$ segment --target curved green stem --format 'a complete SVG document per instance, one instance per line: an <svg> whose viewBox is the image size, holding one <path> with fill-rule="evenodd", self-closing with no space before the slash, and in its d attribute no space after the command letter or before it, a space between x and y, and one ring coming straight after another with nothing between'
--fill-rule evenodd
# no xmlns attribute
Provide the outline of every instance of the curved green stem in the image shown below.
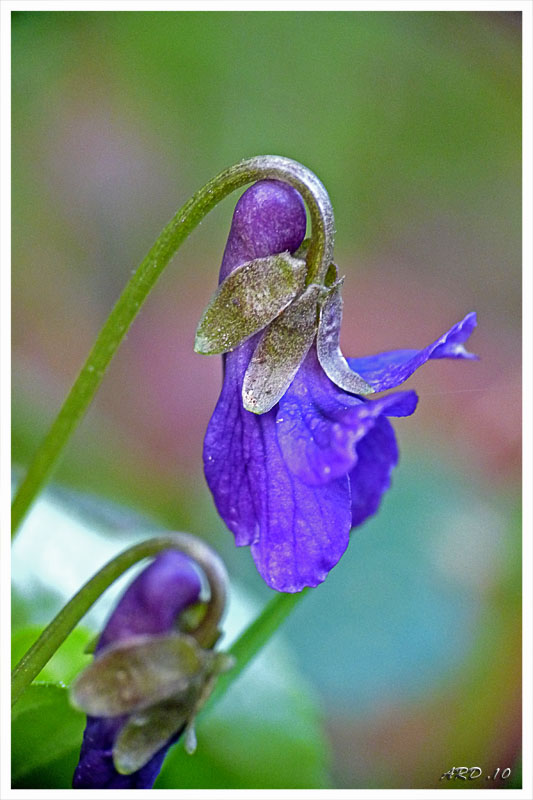
<svg viewBox="0 0 533 800"><path fill-rule="evenodd" d="M224 694L230 685L239 675L284 621L299 601L307 594L309 586L298 593L293 594L285 593L277 593L265 607L261 613L245 630L228 651L235 659L235 664L229 672L223 674L218 677L216 687L206 706L208 708L215 704Z"/></svg>
<svg viewBox="0 0 533 800"><path fill-rule="evenodd" d="M108 563L87 582L61 610L15 667L12 674L12 705L16 702L74 628L104 591L121 575L134 564L145 558L153 556L165 549L176 549L186 554L201 567L209 583L210 595L206 612L198 627L189 633L204 647L212 647L219 635L218 626L226 605L228 580L226 570L219 556L201 540L186 533L171 533L147 540L124 551Z"/></svg>
<svg viewBox="0 0 533 800"><path fill-rule="evenodd" d="M128 283L101 330L85 363L56 418L36 453L18 490L12 506L12 536L16 533L37 495L47 482L63 450L91 402L115 353L143 303L162 272L182 243L208 212L234 190L256 180L268 178L282 180L292 185L301 193L309 208L312 224L312 238L307 257L307 283L322 282L333 255L334 220L331 205L325 188L315 175L299 163L279 156L258 156L243 161L225 170L199 190L176 214L163 230L156 242Z"/></svg>

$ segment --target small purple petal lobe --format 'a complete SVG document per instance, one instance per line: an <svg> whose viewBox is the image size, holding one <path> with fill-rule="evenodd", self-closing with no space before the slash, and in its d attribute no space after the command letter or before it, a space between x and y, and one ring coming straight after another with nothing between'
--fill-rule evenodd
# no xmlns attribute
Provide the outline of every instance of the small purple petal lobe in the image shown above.
<svg viewBox="0 0 533 800"><path fill-rule="evenodd" d="M191 561L183 554L173 550L161 552L132 582L120 600L108 621L95 649L96 653L108 646L141 634L157 634L170 632L179 615L190 605L198 601L201 590L201 581ZM126 789L151 788L159 772L169 746L178 738L179 734L174 737L139 770L129 775L121 775L115 769L112 756L113 745L127 717L101 718L88 716L81 749L79 762L74 773L73 788L80 789L122 788Z"/></svg>
<svg viewBox="0 0 533 800"><path fill-rule="evenodd" d="M462 359L479 360L478 356L465 350L463 343L470 337L477 324L477 316L475 312L471 312L460 322L453 326L442 338L445 340L435 348L430 357L433 359L442 358L458 358Z"/></svg>
<svg viewBox="0 0 533 800"><path fill-rule="evenodd" d="M359 525L378 510L382 496L390 487L392 471L398 462L398 449L394 432L392 426L386 418L382 416L377 419L376 423L366 436L360 441L357 447L357 461L349 475L351 490L352 528Z"/></svg>
<svg viewBox="0 0 533 800"><path fill-rule="evenodd" d="M357 444L368 434L382 414L397 416L405 416L414 412L417 399L414 392L395 393L379 400L370 400L349 394L337 388L323 372L313 348L285 396L280 400L277 418L277 436L286 464L297 477L308 485L323 485L346 474L354 467L357 460Z"/></svg>
<svg viewBox="0 0 533 800"><path fill-rule="evenodd" d="M422 350L402 350L390 351L370 356L347 359L350 367L372 386L376 392L394 388L406 380L421 366L429 360L440 358L468 359L477 360L477 356L468 352L464 347L464 343L470 336L476 325L476 313L470 313L460 322L455 325L446 333L430 345Z"/></svg>

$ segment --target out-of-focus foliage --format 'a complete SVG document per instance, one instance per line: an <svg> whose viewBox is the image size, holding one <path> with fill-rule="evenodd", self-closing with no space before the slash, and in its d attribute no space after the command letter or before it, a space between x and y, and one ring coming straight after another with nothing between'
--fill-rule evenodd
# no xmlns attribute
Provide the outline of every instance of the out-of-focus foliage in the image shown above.
<svg viewBox="0 0 533 800"><path fill-rule="evenodd" d="M85 722L84 715L73 710L69 703L66 688L60 684L39 682L31 685L15 706L12 713L12 788L65 788L69 786L64 777L67 770L74 769L79 751L78 744L81 740Z"/></svg>
<svg viewBox="0 0 533 800"><path fill-rule="evenodd" d="M396 422L402 458L379 515L355 533L347 554L322 586L308 596L284 627L298 667L280 667L276 680L308 679L319 691L332 753L334 787L443 788L439 776L455 763L513 769L508 785L519 786L520 723L520 536L517 507L520 489L520 188L521 72L520 17L514 12L390 12L20 12L13 19L13 455L23 469L54 416L98 330L130 274L179 204L223 167L250 155L273 152L295 158L317 172L331 194L337 221L336 261L346 277L342 347L347 356L426 344L470 310L478 311L479 327L472 340L479 364L432 363L408 383L422 398L413 419ZM14 550L16 625L44 624L86 577L147 527L132 511L150 515L159 525L190 530L208 539L225 556L231 573L262 603L270 594L216 515L201 472L201 440L220 387L220 359L193 354L194 331L215 284L235 196L218 207L186 243L144 307L112 365L92 409L65 455L57 480L83 490L64 501L58 518L52 509L30 518ZM252 733L253 714L239 722L222 702L211 740L207 720L199 726L200 752L189 761L177 747L160 777L161 786L275 787L267 738ZM269 699L264 731L281 729L279 747L287 757L278 780L312 788L324 784L322 761L314 774L309 766L323 742L317 729L293 751L307 722L305 696L290 700L294 719L283 724ZM71 766L59 761L39 772L42 786L59 786ZM68 506L70 515L57 553L53 534ZM90 521L87 545L80 548L79 508ZM103 615L97 608L86 622L95 630ZM125 504L113 508L102 496ZM101 495L92 504L85 491Z"/></svg>

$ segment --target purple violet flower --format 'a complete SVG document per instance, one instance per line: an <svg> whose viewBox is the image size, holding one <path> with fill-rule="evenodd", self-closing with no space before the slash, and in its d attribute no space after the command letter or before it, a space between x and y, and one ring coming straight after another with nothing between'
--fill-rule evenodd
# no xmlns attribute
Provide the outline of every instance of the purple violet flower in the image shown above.
<svg viewBox="0 0 533 800"><path fill-rule="evenodd" d="M96 655L111 645L127 641L144 634L155 635L171 632L179 615L187 608L198 601L201 589L201 581L189 558L173 549L160 553L148 567L141 572L128 588L109 619L98 641L95 651ZM168 749L179 737L183 729L179 730L140 770L127 775L118 773L113 762L113 746L129 716L124 715L113 717L100 717L88 716L79 759L73 778L73 789L144 789L152 787L159 772Z"/></svg>
<svg viewBox="0 0 533 800"><path fill-rule="evenodd" d="M207 429L204 444L204 469L218 512L235 536L236 546L250 546L258 571L270 587L281 592L297 592L308 586L318 586L337 563L348 545L350 530L376 512L385 491L390 487L392 471L398 460L398 448L394 432L388 418L412 415L418 402L414 391L396 392L373 400L342 390L327 377L318 361L316 345L312 345L287 391L270 411L257 415L243 408L242 382L261 334L257 333L223 356L224 376L221 394ZM220 282L245 262L286 251L294 252L303 241L306 227L305 207L299 193L286 183L270 180L257 182L245 192L237 203L220 271ZM367 357L348 359L349 366L377 392L397 387L427 360L441 358L476 359L463 346L476 325L476 316L472 312L424 350L395 350Z"/></svg>

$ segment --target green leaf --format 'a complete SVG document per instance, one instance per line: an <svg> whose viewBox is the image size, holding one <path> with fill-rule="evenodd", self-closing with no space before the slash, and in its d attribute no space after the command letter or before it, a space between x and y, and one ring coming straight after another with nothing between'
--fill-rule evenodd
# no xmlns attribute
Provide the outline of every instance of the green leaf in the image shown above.
<svg viewBox="0 0 533 800"><path fill-rule="evenodd" d="M197 329L194 350L199 353L206 354L224 353L230 351L272 322L290 303L304 287L306 271L305 261L294 258L286 252L247 262L230 273L218 288L204 313Z"/></svg>
<svg viewBox="0 0 533 800"><path fill-rule="evenodd" d="M373 388L360 376L350 368L340 349L339 342L343 304L341 291L343 278L331 286L321 305L319 326L317 336L317 353L319 361L324 371L331 381L345 391L357 394L369 394L374 392Z"/></svg>
<svg viewBox="0 0 533 800"><path fill-rule="evenodd" d="M12 728L12 780L15 785L31 773L44 768L55 760L72 754L74 765L80 745L86 718L70 706L66 689L57 685L45 683L34 683L25 693L13 709Z"/></svg>
<svg viewBox="0 0 533 800"><path fill-rule="evenodd" d="M201 649L197 642L190 636L173 633L160 636L139 636L106 648L77 678L71 689L71 700L77 707L94 716L112 717L142 709L173 696L187 693L192 684L200 684L212 660L212 653Z"/></svg>
<svg viewBox="0 0 533 800"><path fill-rule="evenodd" d="M284 394L293 379L313 342L317 328L318 318L318 302L324 291L323 287L312 283L285 311L276 318L263 334L255 350L244 377L242 393L244 407L253 413L262 414L270 410Z"/></svg>

